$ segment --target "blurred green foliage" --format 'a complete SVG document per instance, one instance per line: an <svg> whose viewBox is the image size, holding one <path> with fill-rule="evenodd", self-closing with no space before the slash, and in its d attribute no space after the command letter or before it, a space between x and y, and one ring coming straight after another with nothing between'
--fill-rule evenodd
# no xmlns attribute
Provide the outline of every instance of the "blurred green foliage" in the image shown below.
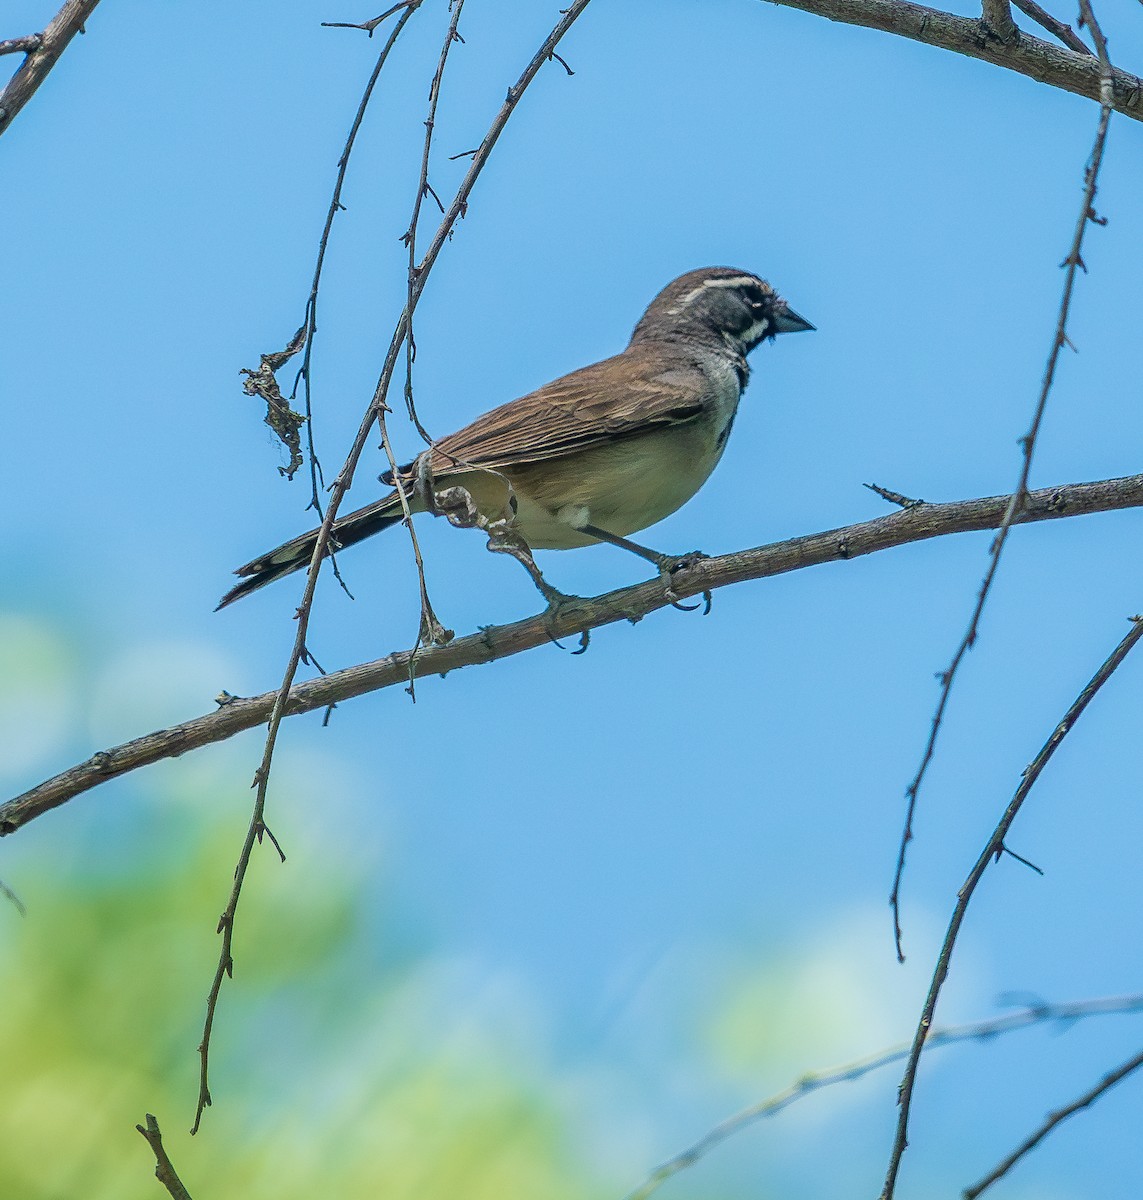
<svg viewBox="0 0 1143 1200"><path fill-rule="evenodd" d="M561 1114L550 1087L503 1030L484 1031L449 1008L448 973L406 949L388 969L360 969L377 954L355 913L354 881L333 868L317 880L307 862L304 890L258 886L270 863L259 860L240 912L235 980L225 985L213 1045L212 1082L215 1100L196 1139L186 1135L197 1090L197 1044L208 982L218 952L212 922L224 898L225 864L236 849L203 814L199 836L181 838L177 856L109 877L70 870L38 885L25 920L10 908L0 915L3 926L3 1101L0 1105L0 1195L6 1200L128 1200L160 1195L149 1150L134 1128L148 1110L158 1116L169 1153L196 1200L314 1197L581 1197L592 1192L563 1143Z"/></svg>

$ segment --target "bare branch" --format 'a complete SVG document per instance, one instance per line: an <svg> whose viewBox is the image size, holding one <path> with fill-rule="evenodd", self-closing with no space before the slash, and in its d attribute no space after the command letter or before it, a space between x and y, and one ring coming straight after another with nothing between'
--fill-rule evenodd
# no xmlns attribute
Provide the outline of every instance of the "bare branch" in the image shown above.
<svg viewBox="0 0 1143 1200"><path fill-rule="evenodd" d="M365 31L371 37L376 28L390 16L403 8L407 10L418 8L422 0L399 0L399 2L393 5L378 16L362 23L336 22L322 22L322 27L335 28L349 28Z"/></svg>
<svg viewBox="0 0 1143 1200"><path fill-rule="evenodd" d="M912 840L914 818L919 791L935 752L937 740L957 672L978 637L981 618L997 572L1010 529L1025 501L1034 452L1061 351L1068 342L1066 331L1077 271L1083 264L1081 248L1089 222L1103 223L1093 209L1098 175L1105 147L1111 110L1111 66L1106 57L1106 48L1100 33L1096 40L1100 51L1099 67L1103 83L1100 117L1094 143L1084 174L1084 191L1068 254L1064 260L1065 278L1053 339L1029 429L1021 439L1022 457L1020 476L1009 507L990 548L989 563L966 629L948 667L940 675L941 686L928 737L916 772L906 790L906 809L890 897L897 960L904 962L900 913L900 896L908 844ZM1090 11L1087 0L1080 0L1086 11Z"/></svg>
<svg viewBox="0 0 1143 1200"><path fill-rule="evenodd" d="M982 8L982 23L987 33L1005 45L1013 44L1019 39L1020 34L1012 17L1008 0L981 0Z"/></svg>
<svg viewBox="0 0 1143 1200"><path fill-rule="evenodd" d="M148 1113L146 1117L146 1126L137 1124L136 1128L148 1143L156 1159L155 1174L160 1183L165 1187L173 1200L192 1200L191 1196L180 1180L163 1146L160 1129L155 1117Z"/></svg>
<svg viewBox="0 0 1143 1200"><path fill-rule="evenodd" d="M364 89L338 162L338 169L321 236L302 326L282 351L262 355L262 366L256 371L243 371L249 377L244 387L248 394L261 396L268 404L267 420L291 453L291 467L281 472L291 478L301 461L297 425L303 423L306 429L311 485L310 507L322 518L323 512L320 493L324 483L313 430L312 377L312 354L317 331L317 304L324 263L336 214L344 209L341 198L350 159L365 115L381 73L400 34L423 0L404 0L364 26L332 23L337 27L368 28L369 34L386 18L399 10L404 9L381 50ZM304 353L293 391L295 395L298 381L302 382L305 413L299 420L282 398L275 374L300 351ZM331 567L341 583L335 558Z"/></svg>
<svg viewBox="0 0 1143 1200"><path fill-rule="evenodd" d="M3 43L5 53L23 51L28 55L0 93L0 135L8 128L14 118L39 87L76 34L82 32L84 24L100 0L68 0L41 34L37 34Z"/></svg>
<svg viewBox="0 0 1143 1200"><path fill-rule="evenodd" d="M1012 0L1016 7L1051 33L1066 46L1078 53L1090 56L1094 53L1073 30L1071 26L1054 17L1033 0Z"/></svg>
<svg viewBox="0 0 1143 1200"><path fill-rule="evenodd" d="M413 287L421 268L416 261L416 238L423 201L428 193L433 195L443 216L445 210L429 183L429 169L433 134L443 75L451 45L459 40L458 25L464 0L456 0L429 92L429 106L426 118L420 170L412 212L408 226L401 239L408 249L407 284L407 310L411 312L414 306ZM406 355L405 401L409 419L427 445L431 446L434 442L419 420L413 399L412 378L413 362L415 358L415 341L410 317L408 334L405 339ZM397 462L391 459L390 467L396 478Z"/></svg>
<svg viewBox="0 0 1143 1200"><path fill-rule="evenodd" d="M500 135L523 94L568 29L587 6L590 0L574 0L509 91L432 241L414 281L410 303L400 317L390 343L376 388L339 475L330 488L329 502L314 544L301 601L297 610L294 645L270 711L262 760L254 779L256 794L250 824L240 853L230 898L217 927L223 939L218 964L208 997L203 1038L199 1048L201 1062L199 1098L192 1133L197 1132L205 1109L212 1103L208 1083L208 1058L215 1010L223 979L233 973L231 950L235 914L253 847L267 832L263 811L280 723L288 710L293 682L306 651L306 639L318 575L325 558L338 508L349 488L374 422L378 425L384 443L388 439L384 421L387 393L412 314L435 260L456 223L464 213L470 193ZM406 677L411 679L415 666L418 639Z"/></svg>
<svg viewBox="0 0 1143 1200"><path fill-rule="evenodd" d="M1140 1051L1107 1075L1098 1083L1071 1103L1049 1114L1041 1126L979 1182L963 1192L964 1200L974 1200L1001 1178L1017 1163L1030 1152L1061 1123L1076 1112L1091 1105L1109 1090L1143 1065L1143 1051Z"/></svg>
<svg viewBox="0 0 1143 1200"><path fill-rule="evenodd" d="M15 53L29 54L41 48L43 44L43 34L36 33L34 34L17 37L0 41L0 56Z"/></svg>
<svg viewBox="0 0 1143 1200"><path fill-rule="evenodd" d="M423 0L404 0L367 24L370 38L377 25L401 8L405 9L382 49L362 95L338 163L338 173L319 244L319 250L306 307L304 327L306 331L301 376L303 384L311 478L311 506L320 518L322 514L319 484L324 485L314 442L312 395L312 352L317 329L317 303L324 261L335 215L343 209L341 198L350 158L363 120L379 77L392 50L405 25ZM333 568L336 574L337 567L334 561Z"/></svg>
<svg viewBox="0 0 1143 1200"><path fill-rule="evenodd" d="M454 0L452 14L430 87L420 170L409 225L401 238L408 250L406 311L408 326L405 338L406 364L404 395L409 419L426 444L432 446L433 440L424 428L417 414L413 396L413 367L416 349L413 326L413 313L415 308L414 285L422 269L416 260L416 237L423 200L431 191L443 215L445 211L428 180L432 141L442 81L450 49L460 38L458 27L464 0ZM455 635L439 621L430 602L421 551L405 489L398 484L398 492L415 559L420 595L420 619L416 646L443 644ZM400 473L387 428L384 406L377 415L384 449L392 478L398 480ZM415 684L411 674L409 684L410 695L415 699Z"/></svg>
<svg viewBox="0 0 1143 1200"><path fill-rule="evenodd" d="M270 773L278 732L289 690L301 661L312 659L305 644L314 579L312 563L307 592L299 611L294 646L269 719L262 759L254 777L255 798L250 820L236 864L231 891L216 930L221 938L219 956L207 997L203 1033L198 1048L200 1062L198 1099L191 1134L197 1133L206 1108L213 1104L209 1084L210 1053L213 1024L224 979L233 975L233 935L238 904L255 845L268 836L283 862L286 856L264 819ZM405 10L393 29L377 61L358 108L339 166L339 172L321 241L304 325L283 352L271 358L269 384L257 390L271 401L278 388L272 373L300 348L305 347L303 371L306 382L306 423L308 432L314 507L321 512L317 486L318 465L312 435L309 377L310 358L316 325L316 298L324 256L334 213L340 208L340 195L352 147L378 77L402 29L423 0L405 0L377 18L377 24L403 6ZM263 369L267 369L267 356L262 355ZM333 572L341 582L335 563Z"/></svg>
<svg viewBox="0 0 1143 1200"><path fill-rule="evenodd" d="M1143 616L1131 617L1131 628L1081 692L1026 770L1013 797L957 895L957 899L918 1024L898 1094L899 1111L897 1129L881 1200L892 1200L901 1159L907 1144L908 1121L920 1057L932 1023L938 999L948 973L957 936L976 888L990 862L1002 858L1005 839L1024 801L1057 748L1091 701L1143 635Z"/></svg>
<svg viewBox="0 0 1143 1200"><path fill-rule="evenodd" d="M772 2L840 22L880 30L982 60L1058 88L1096 100L1100 98L1100 67L1094 56L1068 50L1025 33L1013 45L1005 45L982 34L980 22L902 0L770 0ZM1113 72L1113 109L1133 119L1143 121L1143 79L1116 68Z"/></svg>
<svg viewBox="0 0 1143 1200"><path fill-rule="evenodd" d="M1003 519L1010 497L997 496L939 504L922 503L869 521L699 561L675 576L671 590L685 599L716 588L852 558L950 534L995 529ZM103 751L0 806L0 836L12 834L33 819L104 782L157 762L221 741L266 722L275 707L276 692L248 698L226 696L217 711ZM670 604L661 580L656 578L597 597L569 601L554 614L543 612L508 625L491 626L444 646L422 650L415 663L415 676L421 678L494 661L550 644L552 637L569 637L624 620L635 621ZM1024 523L1143 507L1143 473L1134 476L1032 491L1017 522ZM408 681L411 653L402 650L379 660L338 671L291 687L284 711L292 716Z"/></svg>
<svg viewBox="0 0 1143 1200"><path fill-rule="evenodd" d="M809 1072L781 1092L765 1100L749 1106L721 1122L691 1146L654 1169L625 1200L645 1200L670 1178L693 1165L730 1137L765 1118L772 1117L808 1095L840 1083L854 1081L906 1057L911 1043L903 1043L850 1063L819 1072ZM925 1042L925 1053L947 1045L972 1040L986 1040L1018 1030L1049 1022L1067 1025L1091 1016L1136 1013L1143 1011L1143 994L1122 997L1112 997L1058 1004L1036 1004L1004 1016L960 1025L934 1029Z"/></svg>

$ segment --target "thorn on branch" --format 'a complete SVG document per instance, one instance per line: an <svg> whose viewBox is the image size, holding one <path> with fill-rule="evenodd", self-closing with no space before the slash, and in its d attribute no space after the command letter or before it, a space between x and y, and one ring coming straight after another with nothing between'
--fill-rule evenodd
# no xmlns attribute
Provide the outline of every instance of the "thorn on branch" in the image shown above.
<svg viewBox="0 0 1143 1200"><path fill-rule="evenodd" d="M556 60L563 66L568 76L572 76L576 73L561 56L553 50L549 54L548 61Z"/></svg>
<svg viewBox="0 0 1143 1200"><path fill-rule="evenodd" d="M996 862L1004 855L1007 855L1033 871L1041 877L1045 875L1045 871L1029 860L1014 852L1006 845L1001 843L996 853Z"/></svg>
<svg viewBox="0 0 1143 1200"><path fill-rule="evenodd" d="M376 28L390 16L403 9L414 10L420 6L423 0L401 0L377 17L362 23L336 22L321 22L321 27L358 29L367 32L368 37L372 37Z"/></svg>
<svg viewBox="0 0 1143 1200"><path fill-rule="evenodd" d="M300 661L306 665L313 666L321 676L329 674L321 665L312 654L307 647L303 646L300 656Z"/></svg>
<svg viewBox="0 0 1143 1200"><path fill-rule="evenodd" d="M446 210L439 196L428 181L426 179L425 186L425 191L427 195L431 196L434 201L437 205L441 213L444 214Z"/></svg>
<svg viewBox="0 0 1143 1200"><path fill-rule="evenodd" d="M883 499L904 509L912 508L925 503L924 499L916 498L911 498L890 489L884 488L874 483L865 483L864 486L878 495Z"/></svg>
<svg viewBox="0 0 1143 1200"><path fill-rule="evenodd" d="M256 832L256 837L261 845L264 835L271 843L279 855L282 863L286 862L286 856L282 847L275 835L264 820L259 822Z"/></svg>

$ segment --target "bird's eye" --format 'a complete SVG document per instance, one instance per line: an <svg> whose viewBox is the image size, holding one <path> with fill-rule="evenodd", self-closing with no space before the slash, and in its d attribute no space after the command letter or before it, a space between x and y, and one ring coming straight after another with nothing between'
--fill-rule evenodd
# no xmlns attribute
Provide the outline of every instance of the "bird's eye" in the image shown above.
<svg viewBox="0 0 1143 1200"><path fill-rule="evenodd" d="M746 299L751 308L758 310L765 308L767 304L767 298L761 290L755 287L750 289L746 293Z"/></svg>

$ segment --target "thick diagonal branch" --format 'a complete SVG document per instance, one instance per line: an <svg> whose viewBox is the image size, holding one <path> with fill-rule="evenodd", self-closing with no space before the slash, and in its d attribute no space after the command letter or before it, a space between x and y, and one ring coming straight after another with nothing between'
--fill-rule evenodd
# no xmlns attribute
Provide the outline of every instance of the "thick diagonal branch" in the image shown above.
<svg viewBox="0 0 1143 1200"><path fill-rule="evenodd" d="M34 47L29 49L25 60L0 93L0 133L4 132L44 80L75 35L80 31L100 0L68 0L42 33L35 40Z"/></svg>
<svg viewBox="0 0 1143 1200"><path fill-rule="evenodd" d="M880 30L982 60L1058 88L1099 101L1101 86L1101 70L1097 56L1069 50L1023 32L1016 41L1008 45L989 35L980 20L955 15L902 0L770 0L775 3L844 23ZM1143 79L1116 68L1113 73L1114 96L1112 108L1136 120L1143 120Z"/></svg>
<svg viewBox="0 0 1143 1200"><path fill-rule="evenodd" d="M552 637L567 637L624 620L635 620L672 603L658 578L592 598L566 602L555 614L542 613L511 624L491 627L443 646L423 648L417 655L404 651L293 686L284 707L286 715L300 714L395 685L407 685L411 670L418 679L496 660L550 644ZM955 533L996 529L1004 518L1011 497L997 496L939 504L921 503L873 520L700 561L676 575L671 587L675 597L693 597L711 589L865 555L914 542ZM11 834L36 817L102 783L163 759L175 757L265 723L273 712L277 692L248 698L228 698L219 710L106 750L0 806L0 836ZM1031 491L1016 524L1143 507L1143 476L1139 475Z"/></svg>

